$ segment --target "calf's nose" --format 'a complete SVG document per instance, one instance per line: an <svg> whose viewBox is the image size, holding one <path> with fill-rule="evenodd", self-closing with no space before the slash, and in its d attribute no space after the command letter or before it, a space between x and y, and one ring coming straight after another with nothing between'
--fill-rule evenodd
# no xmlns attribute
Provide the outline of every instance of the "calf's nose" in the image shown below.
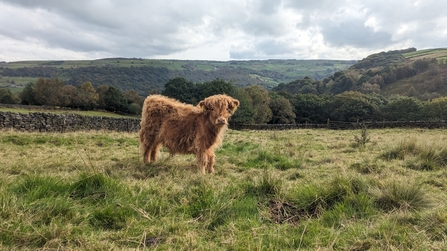
<svg viewBox="0 0 447 251"><path fill-rule="evenodd" d="M222 117L221 117L217 119L217 123L220 124L226 124L226 119Z"/></svg>

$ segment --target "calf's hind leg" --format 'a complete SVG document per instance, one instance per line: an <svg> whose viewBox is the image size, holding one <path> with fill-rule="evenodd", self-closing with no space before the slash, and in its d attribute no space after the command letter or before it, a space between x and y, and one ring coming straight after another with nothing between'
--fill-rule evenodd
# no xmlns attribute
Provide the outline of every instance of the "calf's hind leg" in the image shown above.
<svg viewBox="0 0 447 251"><path fill-rule="evenodd" d="M150 147L146 145L142 144L141 143L142 150L141 148L142 156L143 163L149 163L150 161L149 155L150 149Z"/></svg>
<svg viewBox="0 0 447 251"><path fill-rule="evenodd" d="M147 133L142 130L140 130L139 134L140 144L143 161L143 163L148 163L152 161L155 161L157 157L157 153L160 147L156 144L154 144L155 139L155 135L151 133L151 134Z"/></svg>
<svg viewBox="0 0 447 251"><path fill-rule="evenodd" d="M161 144L159 143L155 144L154 144L151 149L150 154L150 161L155 162L158 158L159 152L159 148L160 150Z"/></svg>

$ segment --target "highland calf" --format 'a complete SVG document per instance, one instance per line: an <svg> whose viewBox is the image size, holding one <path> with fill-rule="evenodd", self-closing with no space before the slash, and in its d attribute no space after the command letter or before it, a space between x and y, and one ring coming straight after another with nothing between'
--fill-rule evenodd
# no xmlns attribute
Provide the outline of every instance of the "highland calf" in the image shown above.
<svg viewBox="0 0 447 251"><path fill-rule="evenodd" d="M166 147L171 154L195 154L197 158L197 165L200 172L205 173L205 171L211 174L214 170L215 155L214 151L221 143L224 131L227 129L229 117L234 113L239 105L239 101L227 95L217 95L211 96L203 100L195 107L161 95L151 95L146 98L143 105L142 118L140 124L141 128L139 132L140 147L144 163L148 163L157 160L159 150L161 146Z"/></svg>

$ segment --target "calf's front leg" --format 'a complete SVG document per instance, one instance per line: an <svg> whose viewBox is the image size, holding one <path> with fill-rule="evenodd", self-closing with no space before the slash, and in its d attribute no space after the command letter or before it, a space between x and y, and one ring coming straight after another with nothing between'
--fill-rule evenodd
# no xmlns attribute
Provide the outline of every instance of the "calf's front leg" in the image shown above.
<svg viewBox="0 0 447 251"><path fill-rule="evenodd" d="M207 171L208 173L212 173L214 172L214 168L213 168L215 161L215 154L212 152L211 151L208 155L208 159L207 166L206 165Z"/></svg>
<svg viewBox="0 0 447 251"><path fill-rule="evenodd" d="M209 160L209 156L208 155L205 150L205 152L199 152L197 155L197 162L198 172L202 172L200 173L205 174L205 169L207 168Z"/></svg>

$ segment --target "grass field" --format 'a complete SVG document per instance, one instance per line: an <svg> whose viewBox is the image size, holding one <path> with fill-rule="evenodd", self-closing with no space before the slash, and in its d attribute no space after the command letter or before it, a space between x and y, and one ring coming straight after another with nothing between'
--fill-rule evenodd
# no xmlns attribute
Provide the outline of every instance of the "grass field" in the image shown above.
<svg viewBox="0 0 447 251"><path fill-rule="evenodd" d="M433 49L419 50L412 52L402 54L405 58L410 59L430 58L437 58L438 62L438 64L443 65L441 64L446 64L445 60L447 56L447 48L436 48L438 49Z"/></svg>
<svg viewBox="0 0 447 251"><path fill-rule="evenodd" d="M223 144L216 153L216 173L209 175L197 174L194 155L180 155L172 157L163 149L159 163L142 165L140 158L137 134L109 132L78 132L61 134L2 131L0 137L0 249L7 250L269 250L445 250L447 246L447 151L445 130L397 129L338 131L305 129L286 131L227 131Z"/></svg>

